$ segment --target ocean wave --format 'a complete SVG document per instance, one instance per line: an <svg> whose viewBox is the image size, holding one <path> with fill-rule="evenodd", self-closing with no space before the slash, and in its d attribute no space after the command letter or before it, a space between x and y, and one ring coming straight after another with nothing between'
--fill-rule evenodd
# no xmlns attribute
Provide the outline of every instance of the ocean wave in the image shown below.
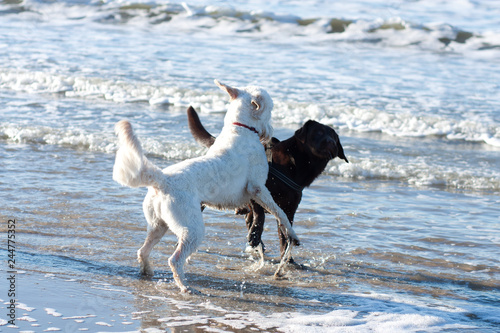
<svg viewBox="0 0 500 333"><path fill-rule="evenodd" d="M336 128L352 130L358 132L378 132L397 137L443 137L449 140L461 140L475 142L483 142L489 145L500 147L500 128L494 120L477 117L468 119L447 117L443 115L415 114L408 112L393 113L372 108L363 108L346 105L328 105L301 103L292 103L276 101L273 118L283 124L300 124L309 119L313 119Z"/></svg>
<svg viewBox="0 0 500 333"><path fill-rule="evenodd" d="M352 130L358 132L379 132L398 137L442 137L448 140L459 140L485 143L491 146L500 147L500 128L495 120L482 116L455 117L433 114L415 114L408 111L392 112L367 107L363 108L341 104L331 105L308 103L299 103L294 101L275 99L275 107L273 113L273 120L280 125L301 125L310 118L336 128ZM31 93L55 93L68 97L90 99L101 99L121 103L132 103L143 102L152 105L166 104L181 108L191 105L203 113L222 112L226 109L227 97L218 90L205 91L182 88L173 85L156 85L149 83L78 76L67 76L42 72L17 71L0 68L0 88Z"/></svg>
<svg viewBox="0 0 500 333"><path fill-rule="evenodd" d="M302 17L290 14L280 14L264 11L249 11L220 6L202 6L185 3L176 3L93 1L50 2L46 1L21 1L13 0L4 2L0 9L0 15L15 15L26 13L42 20L66 20L75 21L88 20L102 24L125 25L139 24L160 25L170 25L174 30L205 31L221 34L255 34L282 39L288 36L315 36L318 41L331 40L339 42L380 44L384 46L404 47L408 46L441 51L495 51L500 52L500 31L477 32L464 30L447 23L423 24L406 20L396 16L387 18L363 19L336 17Z"/></svg>
<svg viewBox="0 0 500 333"><path fill-rule="evenodd" d="M410 162L406 161L394 160L390 158L379 158L375 155L365 157L355 153L354 156L349 155L350 164L333 160L327 167L325 174L336 177L340 177L353 180L375 180L403 182L416 187L422 187L434 186L459 190L500 191L500 174L493 172L483 174L476 170L452 168L445 165L441 166L427 162L423 159L416 159ZM55 145L76 150L114 154L117 149L117 141L111 128L106 132L91 132L87 130L76 128L56 128L48 126L24 125L5 123L0 125L0 139L10 142L25 144L47 145ZM199 146L192 140L173 140L162 138L158 136L147 136L139 135L143 148L147 155L160 159L175 161L201 156L205 153L206 149Z"/></svg>
<svg viewBox="0 0 500 333"><path fill-rule="evenodd" d="M23 125L8 123L4 123L0 125L0 139L15 143L45 145L55 145L77 150L114 154L117 149L117 140L111 127L108 132L89 132L88 130L76 128L72 129L64 128L56 128L48 126ZM193 142L173 141L168 141L161 138L141 138L141 142L144 149L148 156L153 156L170 160L182 160L199 156L203 154L206 150Z"/></svg>
<svg viewBox="0 0 500 333"><path fill-rule="evenodd" d="M47 144L71 147L78 150L97 151L110 153L116 150L115 138L110 135L106 135L102 133L91 133L78 129L56 128L48 126L38 126L34 125L30 126L8 123L2 123L0 126L0 138L11 142L27 144Z"/></svg>
<svg viewBox="0 0 500 333"><path fill-rule="evenodd" d="M449 166L440 166L435 164L429 163L422 159L417 159L413 162L405 163L388 159L384 159L373 157L349 157L350 164L331 162L325 172L330 175L344 178L352 180L375 180L403 182L416 187L435 187L460 190L496 191L500 190L500 173L492 172L486 174L476 170L470 170L453 168Z"/></svg>
<svg viewBox="0 0 500 333"><path fill-rule="evenodd" d="M68 97L91 99L98 99L120 103L132 103L143 102L152 105L172 105L185 107L191 105L199 108L204 112L211 110L224 110L226 101L220 98L221 94L215 93L206 93L177 87L173 84L156 85L149 83L91 77L64 75L35 71L37 72L10 70L0 68L0 88L22 92L41 94L47 93L58 94Z"/></svg>

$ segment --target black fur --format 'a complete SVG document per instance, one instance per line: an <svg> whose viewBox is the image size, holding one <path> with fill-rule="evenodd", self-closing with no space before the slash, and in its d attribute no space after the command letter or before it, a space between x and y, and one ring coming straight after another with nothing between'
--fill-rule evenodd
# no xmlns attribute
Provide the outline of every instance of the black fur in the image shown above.
<svg viewBox="0 0 500 333"><path fill-rule="evenodd" d="M299 188L292 188L285 182L269 173L266 186L270 191L275 201L284 211L292 224L294 216L302 197L302 189L309 186L323 171L330 160L338 157L348 162L337 134L332 128L312 120L309 120L289 138L283 141L273 138L265 149L270 149L272 158L269 168L274 168L283 175L296 184ZM254 248L260 244L265 220L265 209L255 202L251 202L248 210L242 210L238 213L246 214L245 218L248 230L248 242ZM211 147L215 139L203 126L194 108L188 107L188 122L191 133L198 143L206 147ZM278 228L280 243L281 257L286 249L287 241L286 235Z"/></svg>

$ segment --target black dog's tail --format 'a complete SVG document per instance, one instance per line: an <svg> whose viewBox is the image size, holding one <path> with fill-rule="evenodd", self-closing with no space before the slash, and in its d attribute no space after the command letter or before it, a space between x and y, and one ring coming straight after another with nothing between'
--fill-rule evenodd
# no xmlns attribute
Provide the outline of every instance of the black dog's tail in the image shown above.
<svg viewBox="0 0 500 333"><path fill-rule="evenodd" d="M192 135L199 144L207 148L211 147L215 141L216 138L209 133L204 127L201 122L197 113L193 107L190 105L187 111L188 119L188 125Z"/></svg>

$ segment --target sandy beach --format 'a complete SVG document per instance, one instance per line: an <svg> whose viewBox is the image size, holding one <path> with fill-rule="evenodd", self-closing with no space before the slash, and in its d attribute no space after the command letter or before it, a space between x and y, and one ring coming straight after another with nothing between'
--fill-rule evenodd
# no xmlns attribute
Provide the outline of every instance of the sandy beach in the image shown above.
<svg viewBox="0 0 500 333"><path fill-rule="evenodd" d="M349 296L342 293L338 293L339 309L327 313L307 314L299 312L287 312L285 302L279 312L268 314L257 306L252 311L242 311L229 306L232 303L241 303L236 307L244 307L252 298L246 299L245 293L257 291L247 290L244 283L239 290L226 290L223 294L190 296L176 294L175 286L161 281L140 281L148 286L141 286L141 292L125 287L102 282L81 281L52 274L45 274L34 272L18 272L18 280L19 300L16 304L16 314L15 327L2 320L0 326L1 332L187 332L195 331L218 332L325 332L420 331L443 331L494 332L486 328L480 329L473 325L453 324L453 311L447 314L445 309L427 309L420 304L406 303L402 312L400 300L392 298L388 295L372 295L376 298L367 297L367 304L361 308L367 310L379 307L378 311L363 314L359 307L350 306ZM3 298L0 311L5 312L6 308ZM390 307L401 308L395 313L391 313ZM265 302L261 298L259 302L266 308ZM274 299L287 298L282 296Z"/></svg>

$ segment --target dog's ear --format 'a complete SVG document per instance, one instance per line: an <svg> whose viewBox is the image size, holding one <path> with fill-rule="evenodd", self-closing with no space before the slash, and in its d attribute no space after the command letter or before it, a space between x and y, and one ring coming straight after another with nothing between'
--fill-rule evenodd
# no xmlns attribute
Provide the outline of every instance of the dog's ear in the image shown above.
<svg viewBox="0 0 500 333"><path fill-rule="evenodd" d="M338 149L337 157L339 157L341 159L345 160L346 163L350 163L349 162L344 153L343 148L340 142L340 139L337 139L337 151Z"/></svg>
<svg viewBox="0 0 500 333"><path fill-rule="evenodd" d="M224 91L228 93L231 101L237 98L239 94L239 90L236 88L231 87L227 85L220 83L219 81L215 79L214 81L216 85Z"/></svg>
<svg viewBox="0 0 500 333"><path fill-rule="evenodd" d="M263 111L264 111L264 107L263 103L264 103L262 96L259 95L257 96L251 100L251 104L253 109L251 115L252 113L253 118L258 119L260 119L260 117Z"/></svg>
<svg viewBox="0 0 500 333"><path fill-rule="evenodd" d="M336 143L337 153L336 157L345 160L346 163L350 163L349 162L344 153L344 151L340 141L340 139L337 133L332 129Z"/></svg>
<svg viewBox="0 0 500 333"><path fill-rule="evenodd" d="M304 144L307 138L308 129L310 125L313 122L310 120L308 120L301 128L296 131L294 135L300 142Z"/></svg>
<svg viewBox="0 0 500 333"><path fill-rule="evenodd" d="M258 111L261 107L259 103L255 100L252 100L251 103L255 110Z"/></svg>

